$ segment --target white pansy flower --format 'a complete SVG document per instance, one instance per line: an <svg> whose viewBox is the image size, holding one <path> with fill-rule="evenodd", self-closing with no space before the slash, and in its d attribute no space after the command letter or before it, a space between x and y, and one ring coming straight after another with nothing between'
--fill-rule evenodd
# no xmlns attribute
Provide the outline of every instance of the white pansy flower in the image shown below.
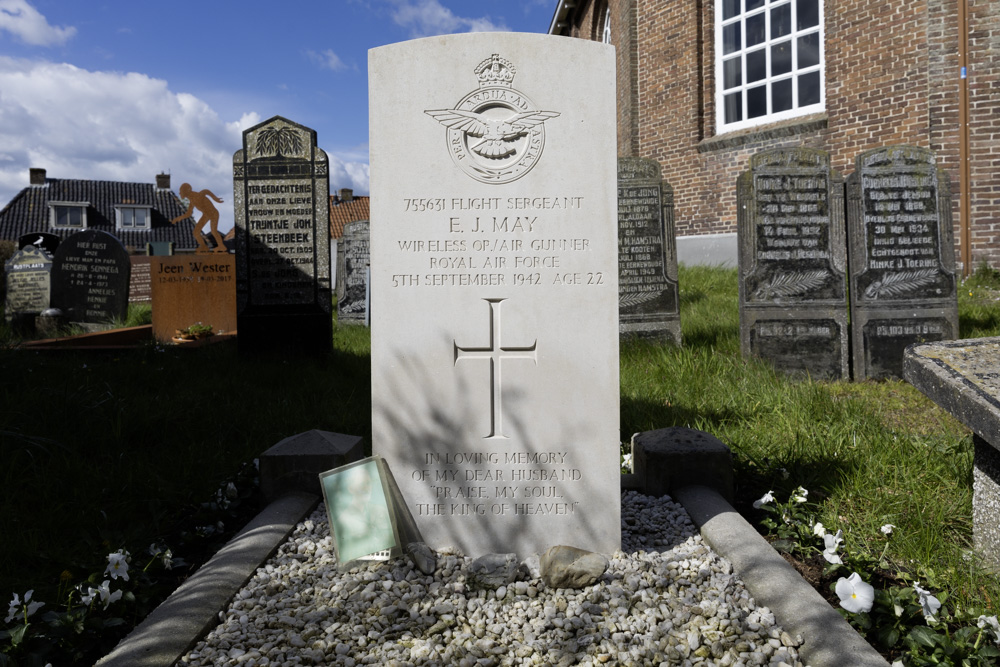
<svg viewBox="0 0 1000 667"><path fill-rule="evenodd" d="M839 578L835 587L835 591L839 598L841 607L852 613L868 612L872 608L874 600L874 588L869 584L863 581L858 573L853 573L849 578Z"/></svg>
<svg viewBox="0 0 1000 667"><path fill-rule="evenodd" d="M918 584L914 584L914 588L918 595L923 614L928 623L937 621L936 614L942 605L940 601L928 591L922 588Z"/></svg>
<svg viewBox="0 0 1000 667"><path fill-rule="evenodd" d="M997 616L989 616L981 615L977 620L977 624L979 628L984 629L988 628L993 634L993 640L998 644L1000 644L1000 623L998 620Z"/></svg>
<svg viewBox="0 0 1000 667"><path fill-rule="evenodd" d="M758 509L764 505L774 501L772 491L768 491L758 500L754 501L753 506L756 509Z"/></svg>
<svg viewBox="0 0 1000 667"><path fill-rule="evenodd" d="M105 609L111 604L122 598L122 591L120 590L112 592L110 590L110 580L104 580L101 585L96 591L96 592L100 597Z"/></svg>
<svg viewBox="0 0 1000 667"><path fill-rule="evenodd" d="M884 524L880 529L883 534L887 536L891 535L895 526L892 524Z"/></svg>
<svg viewBox="0 0 1000 667"><path fill-rule="evenodd" d="M792 493L792 501L799 503L804 503L807 501L808 491L801 486L800 486Z"/></svg>
<svg viewBox="0 0 1000 667"><path fill-rule="evenodd" d="M842 542L842 530L838 530L835 535L827 534L824 537L825 548L822 554L826 561L833 564L843 564L841 557L836 552L839 546Z"/></svg>
<svg viewBox="0 0 1000 667"><path fill-rule="evenodd" d="M129 567L127 561L129 552L120 550L108 555L108 565L104 574L111 576L112 579L117 579L120 577L125 581L129 581L128 571Z"/></svg>
<svg viewBox="0 0 1000 667"><path fill-rule="evenodd" d="M813 532L816 536L821 538L825 537L826 533L825 527L821 522L817 522L813 527Z"/></svg>

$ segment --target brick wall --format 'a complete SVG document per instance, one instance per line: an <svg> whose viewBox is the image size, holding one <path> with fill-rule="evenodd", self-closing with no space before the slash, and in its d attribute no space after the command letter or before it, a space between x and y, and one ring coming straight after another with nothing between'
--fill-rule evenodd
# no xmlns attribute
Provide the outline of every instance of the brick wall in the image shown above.
<svg viewBox="0 0 1000 667"><path fill-rule="evenodd" d="M618 123L619 153L657 159L675 192L675 213L678 236L736 231L735 180L755 152L782 147L807 146L830 151L832 165L845 176L853 172L857 154L884 145L905 143L932 149L952 181L956 245L959 239L959 95L956 0L913 0L909 2L875 2L871 0L825 0L826 113L716 136L714 93L714 0L607 0L587 0L573 17L575 36L599 39L605 5L612 8L612 39L618 51ZM973 260L1000 266L1000 4L994 0L970 0L970 188Z"/></svg>

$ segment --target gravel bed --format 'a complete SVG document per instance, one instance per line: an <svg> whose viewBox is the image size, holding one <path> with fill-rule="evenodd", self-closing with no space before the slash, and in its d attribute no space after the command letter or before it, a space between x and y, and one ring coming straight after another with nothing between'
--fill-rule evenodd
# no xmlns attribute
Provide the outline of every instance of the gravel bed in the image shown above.
<svg viewBox="0 0 1000 667"><path fill-rule="evenodd" d="M727 562L705 545L682 507L667 498L651 498L628 490L622 494L622 551L610 556L610 566L596 584L580 590L548 589L537 575L537 559L531 575L495 590L473 590L465 581L470 560L455 549L437 551L437 572L425 576L405 557L338 572L324 507L298 525L290 538L220 615L221 622L177 665L346 665L457 665L462 667L508 665L764 665L802 667L796 648L803 640L783 632L768 609L757 606Z"/></svg>

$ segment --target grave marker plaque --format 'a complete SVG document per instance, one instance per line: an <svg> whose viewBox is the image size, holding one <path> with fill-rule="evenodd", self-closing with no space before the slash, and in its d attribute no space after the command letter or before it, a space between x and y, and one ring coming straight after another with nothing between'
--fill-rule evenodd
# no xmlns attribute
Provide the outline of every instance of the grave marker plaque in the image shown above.
<svg viewBox="0 0 1000 667"><path fill-rule="evenodd" d="M53 262L50 254L40 247L29 245L18 250L5 264L6 284L5 319L9 322L16 322L29 318L33 318L50 306L51 277Z"/></svg>
<svg viewBox="0 0 1000 667"><path fill-rule="evenodd" d="M677 345L681 344L676 249L673 218L673 191L669 184L662 180L660 165L653 159L619 157L618 162L618 198L619 314L621 335L669 341Z"/></svg>
<svg viewBox="0 0 1000 667"><path fill-rule="evenodd" d="M70 236L61 242L55 253L52 275L52 306L61 309L69 321L74 323L99 325L126 318L130 283L131 263L127 251L115 236L99 230L84 230Z"/></svg>
<svg viewBox="0 0 1000 667"><path fill-rule="evenodd" d="M617 237L614 224L616 163L613 48L594 42L512 32L438 36L370 50L371 238L373 452L386 458L422 535L433 549L454 544L473 557L491 552L539 553L561 543L609 553L620 547L620 520Z"/></svg>
<svg viewBox="0 0 1000 667"><path fill-rule="evenodd" d="M843 180L830 166L828 153L808 148L777 149L753 155L749 168L738 180L739 297L741 350L745 356L754 355L771 361L778 370L825 380L849 377L849 359L846 280L846 248L843 217Z"/></svg>
<svg viewBox="0 0 1000 667"><path fill-rule="evenodd" d="M235 265L236 256L226 253L199 253L193 254L149 257L151 270L152 325L154 338L162 342L170 342L177 329L183 329L197 323L212 326L214 334L231 333L237 329Z"/></svg>
<svg viewBox="0 0 1000 667"><path fill-rule="evenodd" d="M343 276L343 289L338 305L338 323L366 324L370 315L368 311L368 292L369 282L368 275L370 259L369 242L369 221L357 221L346 224L339 245L342 249L343 265L338 268L338 273Z"/></svg>
<svg viewBox="0 0 1000 667"><path fill-rule="evenodd" d="M855 379L902 377L903 352L909 344L955 339L958 334L957 291L949 185L946 174L937 168L933 153L926 149L910 146L892 146L867 151L856 157L856 170L848 179L848 235L850 246L850 268L853 369Z"/></svg>
<svg viewBox="0 0 1000 667"><path fill-rule="evenodd" d="M236 230L236 285L240 351L245 354L273 350L280 344L281 349L320 353L331 350L332 306L330 262L328 158L317 146L315 131L277 116L243 132L243 148L234 154L234 203ZM274 333L279 330L283 333L278 344Z"/></svg>

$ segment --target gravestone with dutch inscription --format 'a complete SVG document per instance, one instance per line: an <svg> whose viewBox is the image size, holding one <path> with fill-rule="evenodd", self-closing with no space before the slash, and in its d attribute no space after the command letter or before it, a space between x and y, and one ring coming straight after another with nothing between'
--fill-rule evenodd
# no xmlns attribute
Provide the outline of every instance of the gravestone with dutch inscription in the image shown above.
<svg viewBox="0 0 1000 667"><path fill-rule="evenodd" d="M96 329L115 320L123 320L127 314L131 267L130 258L125 248L115 236L99 230L85 230L71 235L60 243L53 260L51 306L60 310L68 321L88 329Z"/></svg>
<svg viewBox="0 0 1000 667"><path fill-rule="evenodd" d="M367 324L369 320L369 280L368 276L370 260L369 239L369 221L354 221L346 224L338 246L342 262L337 272L343 279L342 291L338 303L338 323L353 324Z"/></svg>
<svg viewBox="0 0 1000 667"><path fill-rule="evenodd" d="M632 336L681 344L676 247L673 216L673 191L669 184L662 180L660 164L656 161L642 158L619 157L618 162L618 208L619 304L620 332L622 336Z"/></svg>
<svg viewBox="0 0 1000 667"><path fill-rule="evenodd" d="M793 374L805 374L818 379L848 379L849 370L848 296L846 286L846 247L843 210L843 180L831 167L828 153L807 147L760 152L751 158L749 169L738 180L739 301L741 349L744 356L756 356L770 361L778 370Z"/></svg>
<svg viewBox="0 0 1000 667"><path fill-rule="evenodd" d="M856 169L847 181L848 203L848 236L850 248L851 321L853 349L854 379L902 377L903 352L909 344L955 339L959 331L950 192L947 175L938 168L932 151L914 146L890 146L864 152L856 158Z"/></svg>
<svg viewBox="0 0 1000 667"><path fill-rule="evenodd" d="M318 146L315 131L281 117L276 116L243 132L243 148L234 154L234 205L236 228L236 281L239 349L242 355L278 351L321 353L330 351L332 343L332 302L330 265L328 158Z"/></svg>
<svg viewBox="0 0 1000 667"><path fill-rule="evenodd" d="M6 296L4 313L6 321L19 329L33 329L34 319L50 306L51 276L53 263L51 255L41 247L28 245L19 250L5 263L6 279Z"/></svg>
<svg viewBox="0 0 1000 667"><path fill-rule="evenodd" d="M373 452L386 458L426 542L433 548L454 545L473 557L490 552L540 553L550 546L564 544L609 553L620 547L617 234L614 226L616 166L613 48L595 42L513 32L438 36L370 50L371 239Z"/></svg>

